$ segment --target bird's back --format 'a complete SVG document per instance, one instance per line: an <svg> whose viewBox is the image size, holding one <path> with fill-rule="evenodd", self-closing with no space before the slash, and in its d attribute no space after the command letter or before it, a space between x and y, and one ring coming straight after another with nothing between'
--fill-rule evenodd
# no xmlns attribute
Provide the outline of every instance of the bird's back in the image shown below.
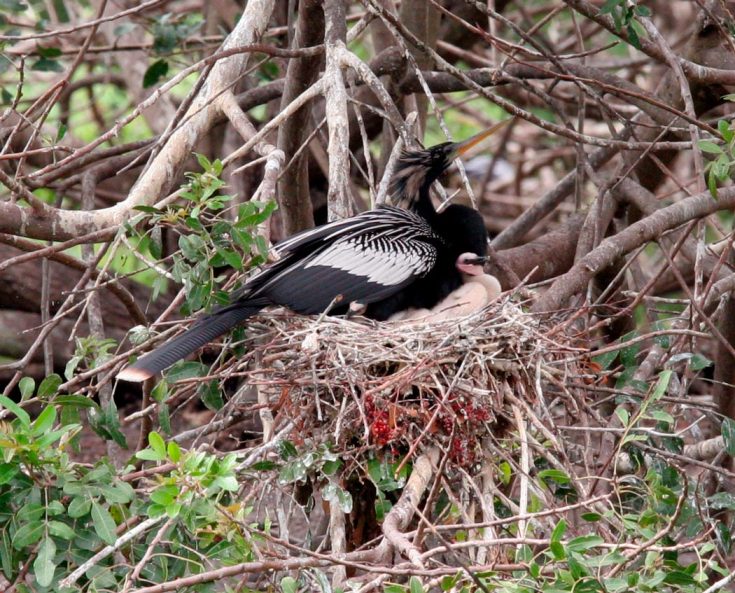
<svg viewBox="0 0 735 593"><path fill-rule="evenodd" d="M332 311L341 313L353 300L367 304L386 299L430 272L437 258L438 246L441 240L423 218L412 212L389 206L384 206L342 221L338 221L300 233L278 245L276 249L281 259L254 276L235 296L236 301L263 298L274 304L285 306L301 314L317 314L327 309L339 294L340 300Z"/></svg>

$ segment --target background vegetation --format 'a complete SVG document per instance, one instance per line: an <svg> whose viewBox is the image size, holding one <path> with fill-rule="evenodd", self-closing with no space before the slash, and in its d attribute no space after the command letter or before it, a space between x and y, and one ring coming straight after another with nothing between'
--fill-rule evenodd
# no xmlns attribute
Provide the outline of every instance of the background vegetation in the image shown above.
<svg viewBox="0 0 735 593"><path fill-rule="evenodd" d="M735 3L723 0L0 0L0 591L686 591L711 593L733 587L732 531L735 510ZM444 327L461 353L400 362L431 370L398 388L374 394L334 368L309 366L312 334L367 342L361 325L278 315L233 332L231 348L209 347L199 359L175 365L156 385L116 384L115 373L137 354L175 333L186 318L225 300L254 267L266 261L270 243L327 220L372 207L385 191L386 171L402 147L462 139L500 119L516 116L488 150L465 161L444 184L450 197L477 205L493 237L491 268L509 294L472 330ZM483 331L512 312L514 326L496 348L515 348L512 373L483 354L491 334ZM487 387L481 397L457 395L480 376Z"/></svg>

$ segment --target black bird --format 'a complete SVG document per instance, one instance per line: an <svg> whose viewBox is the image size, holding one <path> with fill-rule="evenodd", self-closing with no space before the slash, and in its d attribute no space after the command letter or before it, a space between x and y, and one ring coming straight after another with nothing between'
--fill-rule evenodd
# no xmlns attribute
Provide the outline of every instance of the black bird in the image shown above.
<svg viewBox="0 0 735 593"><path fill-rule="evenodd" d="M130 381L142 381L163 370L268 306L280 305L302 314L318 314L338 302L329 312L337 314L346 312L352 303L365 306L365 316L382 321L396 312L409 308L431 308L463 283L458 257L468 252L476 254L481 262L487 252L487 233L481 215L473 209L462 205L450 205L440 213L435 210L430 197L430 187L456 158L504 125L504 121L461 143L446 142L423 150L406 151L401 155L392 180L393 202L405 204L405 208L384 205L372 210L299 233L276 246L279 260L261 270L231 295L231 304L218 308L198 321L182 334L143 357L120 373L117 378Z"/></svg>

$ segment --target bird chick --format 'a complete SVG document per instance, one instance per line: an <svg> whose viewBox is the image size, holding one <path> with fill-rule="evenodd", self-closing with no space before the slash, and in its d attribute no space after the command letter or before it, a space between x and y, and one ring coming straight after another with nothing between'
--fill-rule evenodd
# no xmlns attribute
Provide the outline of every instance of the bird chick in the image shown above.
<svg viewBox="0 0 735 593"><path fill-rule="evenodd" d="M498 297L502 291L499 281L495 277L484 272L483 264L487 259L472 253L463 253L457 259L455 266L461 272L463 284L451 293L431 309L413 309L401 311L390 318L391 321L402 320L437 321L465 317L481 309Z"/></svg>

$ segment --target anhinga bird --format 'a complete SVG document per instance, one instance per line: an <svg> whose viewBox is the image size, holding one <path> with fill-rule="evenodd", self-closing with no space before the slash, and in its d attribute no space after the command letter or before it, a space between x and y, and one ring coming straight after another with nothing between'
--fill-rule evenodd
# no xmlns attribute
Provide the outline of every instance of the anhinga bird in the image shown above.
<svg viewBox="0 0 735 593"><path fill-rule="evenodd" d="M300 314L318 314L340 301L329 313L343 313L355 302L365 307L364 315L377 320L385 320L395 313L410 308L431 308L462 284L462 264L475 265L482 262L487 252L487 234L482 216L472 208L454 204L437 213L430 198L430 187L456 158L504 125L505 121L460 143L447 142L422 150L406 151L401 155L392 179L394 203L406 203L406 208L384 205L372 210L299 233L275 246L280 259L253 276L231 296L231 304L218 308L198 321L182 334L143 357L117 375L122 380L141 381L151 377L221 335L266 307L280 304ZM467 253L475 254L475 261L467 260Z"/></svg>

